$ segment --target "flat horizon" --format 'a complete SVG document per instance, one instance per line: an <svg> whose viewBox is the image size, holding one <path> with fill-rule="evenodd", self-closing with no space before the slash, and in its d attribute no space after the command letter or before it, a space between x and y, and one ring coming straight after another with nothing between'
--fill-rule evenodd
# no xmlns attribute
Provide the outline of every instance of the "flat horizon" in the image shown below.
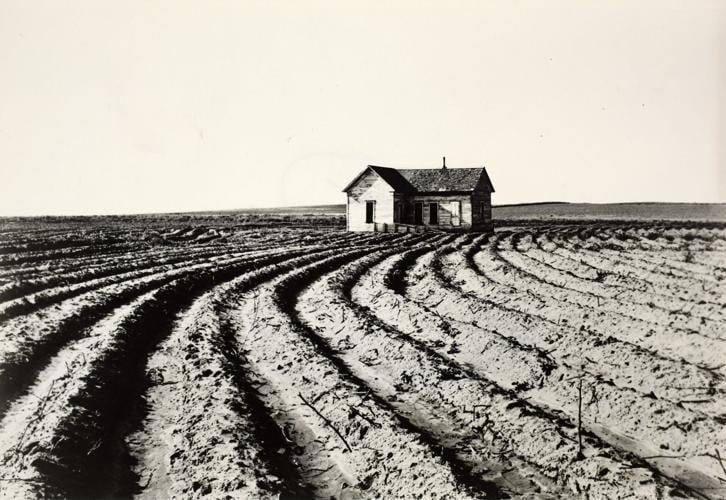
<svg viewBox="0 0 726 500"><path fill-rule="evenodd" d="M330 203L332 204L298 205L271 207L249 207L229 209L188 211L156 212L104 214L51 214L29 215L0 215L0 220L7 219L30 218L79 218L149 216L202 215L230 215L262 212L315 210L323 210L335 207L342 209L341 213L345 214L345 203ZM604 203L592 202L546 201L514 203L502 204L492 204L492 209L515 208L520 207L524 208L541 206L564 205L574 206L583 205L602 207L630 205L641 205L652 206L656 205L669 206L681 206L685 205L709 207L721 207L726 209L726 202L670 202L648 201L633 201ZM726 221L726 212L723 217Z"/></svg>

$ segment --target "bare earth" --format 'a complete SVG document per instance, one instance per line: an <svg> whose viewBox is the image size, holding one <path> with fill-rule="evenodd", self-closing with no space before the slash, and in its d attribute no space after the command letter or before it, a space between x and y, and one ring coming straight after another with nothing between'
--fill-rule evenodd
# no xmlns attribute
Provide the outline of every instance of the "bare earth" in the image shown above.
<svg viewBox="0 0 726 500"><path fill-rule="evenodd" d="M705 216L660 221L588 220L523 216L519 212L490 235L347 233L336 228L314 229L315 217L293 227L277 216L274 229L264 229L264 215L242 220L239 215L38 220L12 219L0 224L0 496L6 498L64 497L231 498L726 498L726 224Z"/></svg>

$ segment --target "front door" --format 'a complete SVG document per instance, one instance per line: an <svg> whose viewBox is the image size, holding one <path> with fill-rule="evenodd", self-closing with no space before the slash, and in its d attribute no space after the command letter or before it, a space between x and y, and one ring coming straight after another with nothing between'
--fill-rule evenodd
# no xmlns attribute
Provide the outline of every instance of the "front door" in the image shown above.
<svg viewBox="0 0 726 500"><path fill-rule="evenodd" d="M423 225L423 203L416 202L414 206L414 224L417 225Z"/></svg>
<svg viewBox="0 0 726 500"><path fill-rule="evenodd" d="M435 202L429 204L429 223L432 225L438 225L439 223L438 216L438 212L439 204Z"/></svg>

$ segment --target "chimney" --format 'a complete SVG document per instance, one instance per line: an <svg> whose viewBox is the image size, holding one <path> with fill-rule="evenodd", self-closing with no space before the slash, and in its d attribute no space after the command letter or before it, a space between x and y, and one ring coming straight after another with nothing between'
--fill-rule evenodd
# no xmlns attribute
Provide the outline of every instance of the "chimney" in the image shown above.
<svg viewBox="0 0 726 500"><path fill-rule="evenodd" d="M444 155L443 157L443 164L442 169L446 169L447 168L446 165L446 159Z"/></svg>

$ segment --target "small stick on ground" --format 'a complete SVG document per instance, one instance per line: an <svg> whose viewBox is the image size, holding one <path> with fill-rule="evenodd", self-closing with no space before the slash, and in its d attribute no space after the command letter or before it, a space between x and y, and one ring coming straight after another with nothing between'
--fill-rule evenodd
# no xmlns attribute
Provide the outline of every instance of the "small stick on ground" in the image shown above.
<svg viewBox="0 0 726 500"><path fill-rule="evenodd" d="M308 477L316 477L321 475L333 469L334 465L332 465L326 469L320 469L314 468L309 470L314 471L315 471L315 474L312 474Z"/></svg>
<svg viewBox="0 0 726 500"><path fill-rule="evenodd" d="M577 458L580 459L584 458L582 451L582 386L583 378L584 377L580 376L578 386L578 447Z"/></svg>
<svg viewBox="0 0 726 500"><path fill-rule="evenodd" d="M307 406L313 410L328 426L338 435L345 445L348 451L352 452L352 449L344 437L330 421L323 415L312 405L299 393L299 397L303 402Z"/></svg>
<svg viewBox="0 0 726 500"><path fill-rule="evenodd" d="M725 475L726 473L726 467L724 467L724 463L723 462L719 451L717 447L715 450L715 451L718 461Z"/></svg>

